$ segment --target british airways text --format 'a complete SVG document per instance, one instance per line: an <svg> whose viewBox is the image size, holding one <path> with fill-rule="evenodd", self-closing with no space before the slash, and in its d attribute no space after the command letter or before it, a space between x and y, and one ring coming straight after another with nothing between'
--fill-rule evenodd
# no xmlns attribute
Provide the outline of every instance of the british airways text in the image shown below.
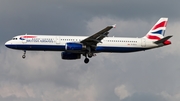
<svg viewBox="0 0 180 101"><path fill-rule="evenodd" d="M49 38L34 38L30 39L26 39L26 42L30 42L41 43L41 42L44 43L53 43L53 39Z"/></svg>

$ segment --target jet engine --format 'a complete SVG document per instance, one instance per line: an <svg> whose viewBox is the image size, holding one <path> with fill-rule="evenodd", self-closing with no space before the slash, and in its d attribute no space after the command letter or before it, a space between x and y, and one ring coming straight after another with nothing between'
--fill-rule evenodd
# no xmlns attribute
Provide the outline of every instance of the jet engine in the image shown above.
<svg viewBox="0 0 180 101"><path fill-rule="evenodd" d="M65 50L70 51L77 51L82 50L86 48L83 44L79 43L75 43L69 42L70 43L66 43L65 48Z"/></svg>
<svg viewBox="0 0 180 101"><path fill-rule="evenodd" d="M61 58L66 60L70 60L79 59L81 58L81 54L77 53L63 52L61 54Z"/></svg>

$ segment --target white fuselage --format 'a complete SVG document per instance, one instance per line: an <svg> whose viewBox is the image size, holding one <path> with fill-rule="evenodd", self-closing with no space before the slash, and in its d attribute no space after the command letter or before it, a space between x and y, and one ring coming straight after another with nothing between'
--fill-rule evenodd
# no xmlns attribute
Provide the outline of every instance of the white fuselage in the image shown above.
<svg viewBox="0 0 180 101"><path fill-rule="evenodd" d="M86 36L59 36L41 35L21 35L17 36L5 43L5 45L9 48L21 50L28 50L47 51L66 51L65 47L66 43L70 42L81 43L79 42L83 40L88 37ZM134 38L116 37L106 37L99 43L98 43L94 53L101 52L133 52L145 50L162 46L164 45L159 45L152 43L155 41L144 38Z"/></svg>
<svg viewBox="0 0 180 101"><path fill-rule="evenodd" d="M172 37L173 36L165 36L164 38L166 27L166 23L167 25L168 18L160 18L158 21L144 37L140 38L136 38L118 37L107 37L109 33L109 32L113 27L114 29L116 25L114 25L108 26L96 33L90 36L62 36L42 35L21 35L17 36L5 43L5 46L12 49L22 50L25 52L22 56L23 60L26 56L26 51L30 50L31 51L62 51L61 54L61 58L69 60L80 59L82 54L85 58L83 63L88 63L90 58L97 55L94 54L97 53L103 52L120 53L124 53L142 51L154 48L162 47L163 46L169 45L172 43L168 39Z"/></svg>

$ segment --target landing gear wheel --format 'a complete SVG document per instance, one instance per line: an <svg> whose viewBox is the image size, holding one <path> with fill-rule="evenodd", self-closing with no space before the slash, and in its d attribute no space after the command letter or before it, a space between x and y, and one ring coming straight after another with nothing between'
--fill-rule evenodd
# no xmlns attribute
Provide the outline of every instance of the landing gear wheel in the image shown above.
<svg viewBox="0 0 180 101"><path fill-rule="evenodd" d="M88 57L87 59L86 57L84 60L84 64L85 62L87 64L89 61Z"/></svg>
<svg viewBox="0 0 180 101"><path fill-rule="evenodd" d="M24 55L23 53L22 57L24 60L26 56L26 50L24 50Z"/></svg>
<svg viewBox="0 0 180 101"><path fill-rule="evenodd" d="M22 55L22 57L24 60L26 56L24 55Z"/></svg>
<svg viewBox="0 0 180 101"><path fill-rule="evenodd" d="M93 53L88 53L88 57L91 58L93 55Z"/></svg>

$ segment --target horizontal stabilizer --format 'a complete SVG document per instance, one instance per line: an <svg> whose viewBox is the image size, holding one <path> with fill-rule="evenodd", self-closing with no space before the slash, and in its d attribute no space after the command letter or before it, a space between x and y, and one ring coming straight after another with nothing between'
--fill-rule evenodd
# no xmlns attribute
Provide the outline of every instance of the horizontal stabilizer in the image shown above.
<svg viewBox="0 0 180 101"><path fill-rule="evenodd" d="M166 41L172 37L173 36L167 36L159 40L154 42L156 44L164 43Z"/></svg>

